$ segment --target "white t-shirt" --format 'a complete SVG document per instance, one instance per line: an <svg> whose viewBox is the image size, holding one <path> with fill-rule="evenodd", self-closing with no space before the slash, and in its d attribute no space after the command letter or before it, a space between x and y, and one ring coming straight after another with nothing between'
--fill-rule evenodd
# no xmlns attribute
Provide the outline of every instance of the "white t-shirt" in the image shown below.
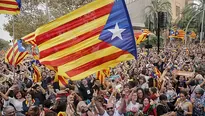
<svg viewBox="0 0 205 116"><path fill-rule="evenodd" d="M141 87L142 89L149 88L148 84L146 82L142 84Z"/></svg>
<svg viewBox="0 0 205 116"><path fill-rule="evenodd" d="M138 112L140 107L140 104L139 103L133 104L131 101L126 108L126 111Z"/></svg>
<svg viewBox="0 0 205 116"><path fill-rule="evenodd" d="M10 99L8 101L4 101L4 107L8 106L10 102L12 105L13 103L14 108L15 106L16 111L23 111L23 101L20 101L14 98L9 97L8 99Z"/></svg>
<svg viewBox="0 0 205 116"><path fill-rule="evenodd" d="M119 113L115 108L114 115L112 116L124 116L124 114L119 114ZM105 110L105 113L101 116L109 116L107 112ZM100 116L99 114L98 116Z"/></svg>

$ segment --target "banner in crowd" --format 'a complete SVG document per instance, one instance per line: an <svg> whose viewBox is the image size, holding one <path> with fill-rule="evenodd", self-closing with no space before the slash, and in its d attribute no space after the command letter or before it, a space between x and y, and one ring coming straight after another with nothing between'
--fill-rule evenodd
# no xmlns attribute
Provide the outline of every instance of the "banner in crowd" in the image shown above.
<svg viewBox="0 0 205 116"><path fill-rule="evenodd" d="M20 13L21 4L21 0L0 0L0 14L8 14L15 15Z"/></svg>
<svg viewBox="0 0 205 116"><path fill-rule="evenodd" d="M22 62L24 58L28 55L28 52L27 51L23 52L20 52L18 49L18 45L17 41L19 40L14 40L14 44L7 52L5 56L5 60L8 64L16 66L17 65Z"/></svg>
<svg viewBox="0 0 205 116"><path fill-rule="evenodd" d="M19 52L19 47L23 47L22 45L20 46L18 44L18 40L15 40L14 43L13 47L12 45L11 47L8 51L5 56L5 61L11 65L14 65L15 66L22 62L25 57L26 59L26 57L28 54L28 50L22 51L24 52L20 51ZM30 33L32 34L29 34L25 36L21 39L23 43L24 42L28 44L31 44L32 46L35 45L35 40L34 35L35 37L34 33Z"/></svg>
<svg viewBox="0 0 205 116"><path fill-rule="evenodd" d="M63 76L68 77L72 80L79 80L99 71L111 66L115 66L122 61L128 60L136 58L137 54L135 41L132 27L127 9L124 0L97 0L80 8L64 16L59 18L52 22L41 27L36 30L35 35L36 43L39 49L40 59L41 64L53 66L58 68L58 73Z"/></svg>

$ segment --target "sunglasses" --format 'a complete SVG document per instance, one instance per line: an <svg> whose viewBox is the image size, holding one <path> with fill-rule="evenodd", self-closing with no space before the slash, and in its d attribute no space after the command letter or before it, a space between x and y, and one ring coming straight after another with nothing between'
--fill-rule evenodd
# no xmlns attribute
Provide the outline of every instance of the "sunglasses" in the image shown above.
<svg viewBox="0 0 205 116"><path fill-rule="evenodd" d="M108 110L113 110L113 107L109 107L109 108L106 109Z"/></svg>

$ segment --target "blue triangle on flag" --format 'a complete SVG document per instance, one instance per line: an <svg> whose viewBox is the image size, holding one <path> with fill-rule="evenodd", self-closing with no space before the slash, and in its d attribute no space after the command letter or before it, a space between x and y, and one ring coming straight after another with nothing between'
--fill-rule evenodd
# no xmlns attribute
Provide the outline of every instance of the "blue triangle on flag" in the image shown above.
<svg viewBox="0 0 205 116"><path fill-rule="evenodd" d="M137 53L135 39L134 35L133 30L129 16L124 0L116 0L114 4L111 12L108 19L103 31L102 32L99 39L110 44L114 46L130 53L137 58Z"/></svg>

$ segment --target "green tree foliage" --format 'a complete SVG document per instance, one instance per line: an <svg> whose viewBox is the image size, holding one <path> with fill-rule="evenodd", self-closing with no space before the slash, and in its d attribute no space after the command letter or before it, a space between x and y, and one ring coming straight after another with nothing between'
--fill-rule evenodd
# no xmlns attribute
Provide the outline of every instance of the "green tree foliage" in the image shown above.
<svg viewBox="0 0 205 116"><path fill-rule="evenodd" d="M47 0L47 3L46 0L22 0L22 2L21 13L18 15L11 17L12 16L7 16L8 18L8 23L6 24L4 24L4 30L8 31L11 37L12 35L13 37L13 21L14 23L14 29L15 29L14 33L15 39L19 39L28 34L35 31L37 28L49 22L48 18L50 21L55 20L55 19L64 15L82 6L92 1L93 0ZM48 13L46 12L46 2L48 6ZM47 14L49 14L51 15L47 15Z"/></svg>
<svg viewBox="0 0 205 116"><path fill-rule="evenodd" d="M156 30L158 26L158 12L162 11L163 12L167 12L168 14L168 23L170 24L172 19L171 6L171 2L170 4L169 0L151 0L151 5L149 5L144 9L147 11L146 15L146 19L145 23L147 27L149 22L150 27L151 25L151 30L153 31L157 31Z"/></svg>
<svg viewBox="0 0 205 116"><path fill-rule="evenodd" d="M181 19L176 22L177 26L183 29L185 29L190 19L197 13L203 10L203 6L204 0L197 0L197 2L188 4L189 5L186 5L182 12L182 16ZM194 30L196 32L198 31L199 33L200 29L201 22L202 16L202 12L198 14L191 22L189 26L189 30Z"/></svg>
<svg viewBox="0 0 205 116"><path fill-rule="evenodd" d="M9 42L2 39L0 39L0 50L5 49L7 49L9 46Z"/></svg>

